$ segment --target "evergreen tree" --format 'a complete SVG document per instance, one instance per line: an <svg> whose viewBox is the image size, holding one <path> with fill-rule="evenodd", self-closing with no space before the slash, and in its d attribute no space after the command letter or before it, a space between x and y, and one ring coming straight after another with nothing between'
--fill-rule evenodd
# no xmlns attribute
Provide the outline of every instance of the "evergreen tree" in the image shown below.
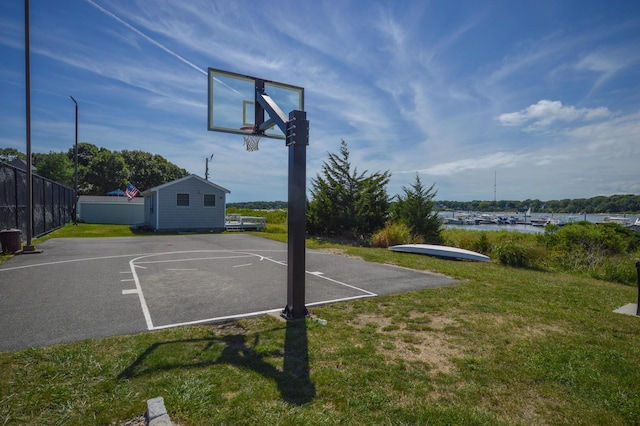
<svg viewBox="0 0 640 426"><path fill-rule="evenodd" d="M328 161L324 162L321 173L311 182L312 188L311 192L312 198L308 205L307 219L308 231L313 234L356 238L371 234L383 226L386 219L389 206L389 201L386 188L390 175L389 171L373 173L367 176L367 172L359 173L355 167L352 173L347 143L342 140L339 154L329 153Z"/></svg>
<svg viewBox="0 0 640 426"><path fill-rule="evenodd" d="M414 235L421 236L428 243L433 243L437 244L442 242L441 231L440 227L441 223L434 208L434 198L438 192L434 190L435 183L427 189L423 184L418 173L414 182L409 188L402 186L403 194L397 196L397 201L394 205L393 210L393 218L409 227Z"/></svg>

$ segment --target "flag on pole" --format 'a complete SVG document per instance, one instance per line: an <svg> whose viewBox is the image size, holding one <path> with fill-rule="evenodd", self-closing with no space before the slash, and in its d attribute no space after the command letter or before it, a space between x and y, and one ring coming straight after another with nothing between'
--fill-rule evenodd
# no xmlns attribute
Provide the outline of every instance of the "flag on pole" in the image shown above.
<svg viewBox="0 0 640 426"><path fill-rule="evenodd" d="M139 190L134 186L130 183L128 183L127 186L125 193L128 199L128 201L130 201L139 194Z"/></svg>

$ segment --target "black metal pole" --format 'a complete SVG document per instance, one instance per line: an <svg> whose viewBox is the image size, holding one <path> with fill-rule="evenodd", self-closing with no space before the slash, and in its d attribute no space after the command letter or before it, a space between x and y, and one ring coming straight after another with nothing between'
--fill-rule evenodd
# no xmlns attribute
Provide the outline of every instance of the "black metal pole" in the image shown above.
<svg viewBox="0 0 640 426"><path fill-rule="evenodd" d="M287 259L287 304L281 315L287 319L295 319L304 318L308 313L305 304L305 268L306 260L305 256L306 230L306 150L309 139L309 124L304 111L292 111L289 116L289 125L287 131L287 143L289 147L288 180L288 236Z"/></svg>
<svg viewBox="0 0 640 426"><path fill-rule="evenodd" d="M29 0L25 0L25 89L26 111L26 172L27 176L26 189L27 194L26 205L26 245L23 251L33 251L32 241L33 233L33 205L32 182L32 164L31 141L31 125L30 102L30 51Z"/></svg>
<svg viewBox="0 0 640 426"><path fill-rule="evenodd" d="M73 217L73 224L77 226L77 208L79 195L78 191L78 104L74 97L70 96L75 105L75 164L74 168L75 174L75 191Z"/></svg>
<svg viewBox="0 0 640 426"><path fill-rule="evenodd" d="M636 261L637 278L638 288L638 299L636 315L639 316L640 316L640 261Z"/></svg>

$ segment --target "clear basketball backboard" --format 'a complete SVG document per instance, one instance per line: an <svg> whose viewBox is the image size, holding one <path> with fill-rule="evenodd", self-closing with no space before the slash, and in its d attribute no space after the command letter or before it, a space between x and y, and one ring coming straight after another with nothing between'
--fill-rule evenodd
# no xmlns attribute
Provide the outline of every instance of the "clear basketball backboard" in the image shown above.
<svg viewBox="0 0 640 426"><path fill-rule="evenodd" d="M270 117L257 102L256 91L264 87L264 93L268 95L287 116L293 110L304 111L304 89L299 87L221 70L208 68L208 130L245 135L252 134L261 134L267 137L279 139L285 139L285 135L277 125L273 124L262 132L258 130L260 125L269 121Z"/></svg>

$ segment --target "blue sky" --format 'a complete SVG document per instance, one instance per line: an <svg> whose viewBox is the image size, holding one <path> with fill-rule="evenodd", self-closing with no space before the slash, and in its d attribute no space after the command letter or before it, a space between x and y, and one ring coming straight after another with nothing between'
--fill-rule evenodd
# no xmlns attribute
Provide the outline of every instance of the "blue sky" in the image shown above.
<svg viewBox="0 0 640 426"><path fill-rule="evenodd" d="M416 172L427 185L434 183L440 200L487 200L498 199L563 199L618 194L640 194L640 1L475 1L385 1L363 0L350 1L80 0L30 0L32 152L67 151L75 140L73 95L80 105L79 140L114 150L139 149L161 155L189 172L204 176L205 158L214 155L210 166L211 180L231 191L227 201L286 200L288 151L281 140L262 139L259 152L247 153L241 136L207 131L207 67L212 67L305 87L305 110L312 126L307 168L308 180L318 175L329 152L338 153L342 138L348 143L352 165L360 171L391 171L388 193L393 196L415 181ZM25 148L24 0L0 1L0 147Z"/></svg>

